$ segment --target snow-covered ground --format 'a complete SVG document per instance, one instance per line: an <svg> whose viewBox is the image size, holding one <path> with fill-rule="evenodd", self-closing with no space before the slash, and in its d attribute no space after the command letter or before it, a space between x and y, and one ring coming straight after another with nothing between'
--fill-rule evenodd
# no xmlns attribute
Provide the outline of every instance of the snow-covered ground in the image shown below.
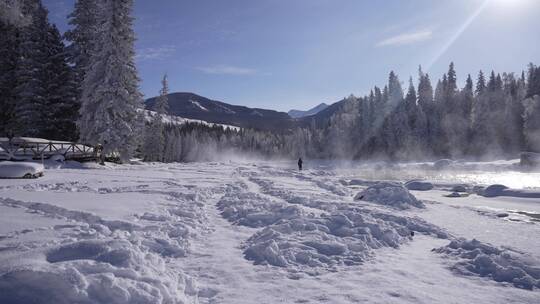
<svg viewBox="0 0 540 304"><path fill-rule="evenodd" d="M44 177L32 180L0 180L0 303L395 303L538 303L540 296L540 200L540 181L538 173L517 171L513 161L490 163L448 163L430 164L335 166L321 164L301 172L284 162L166 164L58 166L46 170ZM484 189L491 184L505 184L510 190ZM426 179L421 183L404 183L419 178Z"/></svg>

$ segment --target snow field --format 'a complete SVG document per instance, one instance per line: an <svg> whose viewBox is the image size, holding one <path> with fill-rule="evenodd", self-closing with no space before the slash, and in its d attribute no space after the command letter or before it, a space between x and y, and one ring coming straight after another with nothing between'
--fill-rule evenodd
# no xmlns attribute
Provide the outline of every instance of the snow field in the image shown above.
<svg viewBox="0 0 540 304"><path fill-rule="evenodd" d="M7 250L0 257L0 303L41 303L44 298L49 303L193 303L197 298L197 289L195 281L181 269L176 260L189 254L190 240L205 231L205 215L198 200L206 199L213 194L205 189L194 191L192 187L179 186L174 180L162 180L158 182L148 177L146 181L153 183L152 187L142 182L145 178L136 177L137 182L126 182L121 186L117 186L117 175L106 181L61 181L48 184L40 180L31 184L3 186L6 194L35 197L33 193L47 194L49 203L33 202L2 198L0 204L7 207L22 208L45 217L64 219L69 225L56 225L53 230L55 235L52 241L41 243L34 239L28 251L19 245L13 236L8 234L2 245ZM81 206L70 200L73 194L91 195L94 199L94 204L113 206L107 210L103 205L97 210L103 214L111 212L106 219L94 213L64 208ZM136 213L126 214L129 208L116 209L115 204L129 205L132 193L138 193L160 207L151 211L139 212L153 208L132 209ZM105 177L113 172L109 170L98 170ZM124 194L128 199L114 201ZM28 235L37 234L37 231L28 231ZM21 260L19 252L28 257Z"/></svg>
<svg viewBox="0 0 540 304"><path fill-rule="evenodd" d="M381 303L535 303L538 298L538 246L531 237L539 231L537 222L513 219L533 218L537 212L532 198L488 197L472 194L473 184L433 183L433 190L408 190L406 184L365 179L339 170L295 170L263 164L199 163L195 164L167 164L109 165L95 168L49 169L45 177L37 180L8 180L0 186L0 212L16 218L11 220L0 214L0 303L356 303L360 302ZM465 187L468 197L450 198L444 197L457 186ZM365 196L360 200L353 199L361 193Z"/></svg>

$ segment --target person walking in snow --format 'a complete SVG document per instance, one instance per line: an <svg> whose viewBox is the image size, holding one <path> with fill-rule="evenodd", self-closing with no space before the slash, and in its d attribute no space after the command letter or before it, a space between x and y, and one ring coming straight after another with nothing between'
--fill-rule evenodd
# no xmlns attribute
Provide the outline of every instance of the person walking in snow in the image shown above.
<svg viewBox="0 0 540 304"><path fill-rule="evenodd" d="M299 158L298 163L298 167L300 172L302 170L302 166L303 162L302 158Z"/></svg>

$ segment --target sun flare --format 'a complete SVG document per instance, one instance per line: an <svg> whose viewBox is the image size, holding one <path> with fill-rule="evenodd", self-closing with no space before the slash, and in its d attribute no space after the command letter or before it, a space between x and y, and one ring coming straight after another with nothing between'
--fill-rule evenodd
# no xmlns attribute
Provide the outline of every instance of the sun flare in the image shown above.
<svg viewBox="0 0 540 304"><path fill-rule="evenodd" d="M493 3L493 4L504 8L521 7L525 5L530 0L488 0L489 2Z"/></svg>

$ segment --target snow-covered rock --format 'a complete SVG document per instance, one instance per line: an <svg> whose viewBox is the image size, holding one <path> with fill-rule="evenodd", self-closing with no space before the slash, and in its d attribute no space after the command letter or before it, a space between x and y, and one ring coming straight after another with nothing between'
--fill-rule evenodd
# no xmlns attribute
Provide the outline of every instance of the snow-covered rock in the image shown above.
<svg viewBox="0 0 540 304"><path fill-rule="evenodd" d="M432 190L434 187L432 183L425 181L417 180L413 180L405 183L405 187L409 190L425 191Z"/></svg>
<svg viewBox="0 0 540 304"><path fill-rule="evenodd" d="M540 198L540 191L532 191L516 189L512 189L500 184L494 184L496 185L491 185L484 189L482 193L483 196L487 197L508 196L512 197L535 198Z"/></svg>
<svg viewBox="0 0 540 304"><path fill-rule="evenodd" d="M497 184L493 185L491 185L484 189L483 194L483 196L488 197L492 197L499 196L504 194L505 190L509 189L509 188L503 185Z"/></svg>
<svg viewBox="0 0 540 304"><path fill-rule="evenodd" d="M468 190L466 186L462 185L454 185L450 190L450 191L455 192L468 192Z"/></svg>
<svg viewBox="0 0 540 304"><path fill-rule="evenodd" d="M451 166L454 162L453 160L449 159L442 159L435 161L433 164L433 168L439 170L447 168Z"/></svg>
<svg viewBox="0 0 540 304"><path fill-rule="evenodd" d="M390 182L380 182L372 186L371 186L357 194L354 199L357 200L364 200L399 209L409 209L411 206L419 208L424 208L425 206L421 201L417 200L415 196L410 193L402 184Z"/></svg>
<svg viewBox="0 0 540 304"><path fill-rule="evenodd" d="M22 162L2 161L0 164L0 178L33 178L37 177L42 176L44 171L44 167L42 164L31 162Z"/></svg>
<svg viewBox="0 0 540 304"><path fill-rule="evenodd" d="M540 262L532 259L517 252L507 249L498 248L489 244L483 243L475 239L471 240L460 239L452 241L449 245L434 250L435 252L442 253L460 260L451 268L455 271L464 275L476 275L484 277L488 277L498 282L507 282L513 284L515 287L527 289L540 288Z"/></svg>

